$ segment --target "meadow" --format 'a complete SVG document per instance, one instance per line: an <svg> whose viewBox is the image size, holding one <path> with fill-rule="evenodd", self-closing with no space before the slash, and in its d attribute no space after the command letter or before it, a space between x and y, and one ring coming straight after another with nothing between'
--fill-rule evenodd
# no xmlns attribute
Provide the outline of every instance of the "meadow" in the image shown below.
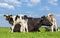
<svg viewBox="0 0 60 38"><path fill-rule="evenodd" d="M22 33L24 32L16 32L12 33L8 31L11 29L7 28L0 28L0 38L60 38L60 32L45 32L45 29L43 28L39 29L42 31L40 32L30 32L26 33L28 32Z"/></svg>

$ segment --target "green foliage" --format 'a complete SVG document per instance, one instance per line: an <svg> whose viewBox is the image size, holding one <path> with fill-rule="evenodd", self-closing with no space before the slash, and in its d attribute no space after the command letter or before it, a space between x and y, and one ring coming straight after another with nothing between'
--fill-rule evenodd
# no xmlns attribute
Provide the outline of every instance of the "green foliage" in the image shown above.
<svg viewBox="0 0 60 38"><path fill-rule="evenodd" d="M12 33L8 31L11 29L7 28L0 28L0 38L60 38L60 32L45 32L45 29L44 28L40 28L41 32L27 32L29 33L25 32L26 33L20 32L16 32Z"/></svg>

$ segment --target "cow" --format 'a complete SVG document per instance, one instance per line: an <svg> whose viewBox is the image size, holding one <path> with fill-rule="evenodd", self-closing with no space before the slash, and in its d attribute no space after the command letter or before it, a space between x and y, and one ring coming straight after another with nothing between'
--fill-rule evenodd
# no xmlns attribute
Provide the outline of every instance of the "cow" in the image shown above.
<svg viewBox="0 0 60 38"><path fill-rule="evenodd" d="M4 16L8 22L12 25L11 28L11 32L15 31L14 30L14 28L18 28L18 27L20 23L20 30L21 32L25 32L25 28L28 33L28 25L27 24L28 20L26 15L18 15L14 16L10 15L4 15Z"/></svg>
<svg viewBox="0 0 60 38"><path fill-rule="evenodd" d="M48 16L46 17L48 17L50 22L53 24L51 28L53 33L54 30L55 31L57 32L57 25L56 20L57 19L53 18L54 14L48 14Z"/></svg>
<svg viewBox="0 0 60 38"><path fill-rule="evenodd" d="M42 16L41 18L28 18L28 27L29 31L40 32L39 28L43 26L46 26L49 27L47 26L51 27L52 25L52 24L48 19L46 16ZM49 31L50 29L47 30L46 28L46 31Z"/></svg>
<svg viewBox="0 0 60 38"><path fill-rule="evenodd" d="M21 25L21 27L20 31L23 32L28 32L28 17L25 15L17 15L15 21L19 21Z"/></svg>
<svg viewBox="0 0 60 38"><path fill-rule="evenodd" d="M12 19L16 19L14 17L16 16L8 15L4 15L4 17L9 23L10 25L11 23L10 31L13 32L17 32L15 31L19 32L20 30L21 25L18 23L15 25L14 29L12 29L13 27L14 20Z"/></svg>

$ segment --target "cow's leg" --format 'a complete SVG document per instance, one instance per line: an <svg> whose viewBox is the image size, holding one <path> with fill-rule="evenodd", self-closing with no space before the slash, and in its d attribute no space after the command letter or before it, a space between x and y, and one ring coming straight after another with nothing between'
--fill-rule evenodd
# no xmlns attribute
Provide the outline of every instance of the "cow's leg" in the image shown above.
<svg viewBox="0 0 60 38"><path fill-rule="evenodd" d="M21 24L20 31L21 33L23 31L22 26Z"/></svg>
<svg viewBox="0 0 60 38"><path fill-rule="evenodd" d="M12 27L10 27L10 31L8 32L11 32L12 31Z"/></svg>
<svg viewBox="0 0 60 38"><path fill-rule="evenodd" d="M25 29L24 25L22 29L23 31L21 32L25 32Z"/></svg>
<svg viewBox="0 0 60 38"><path fill-rule="evenodd" d="M25 32L25 28L22 24L20 30L21 32Z"/></svg>
<svg viewBox="0 0 60 38"><path fill-rule="evenodd" d="M55 31L57 32L57 26L54 26Z"/></svg>
<svg viewBox="0 0 60 38"><path fill-rule="evenodd" d="M26 30L28 33L28 25L25 25Z"/></svg>
<svg viewBox="0 0 60 38"><path fill-rule="evenodd" d="M20 32L24 32L24 25L21 21L20 26L21 24Z"/></svg>
<svg viewBox="0 0 60 38"><path fill-rule="evenodd" d="M28 31L28 21L27 19L26 27L27 33Z"/></svg>
<svg viewBox="0 0 60 38"><path fill-rule="evenodd" d="M21 27L21 31L24 32L25 32L25 28L27 31L27 25L23 23Z"/></svg>
<svg viewBox="0 0 60 38"><path fill-rule="evenodd" d="M57 29L57 25L55 21L55 25L56 33L58 30Z"/></svg>
<svg viewBox="0 0 60 38"><path fill-rule="evenodd" d="M23 28L22 27L23 31L24 33L25 31L26 27L25 29L26 25L24 22L22 26Z"/></svg>
<svg viewBox="0 0 60 38"><path fill-rule="evenodd" d="M25 32L25 26L23 29L23 32Z"/></svg>
<svg viewBox="0 0 60 38"><path fill-rule="evenodd" d="M15 26L12 26L12 31L10 32L13 32Z"/></svg>
<svg viewBox="0 0 60 38"><path fill-rule="evenodd" d="M26 26L26 30L28 33L28 26Z"/></svg>
<svg viewBox="0 0 60 38"><path fill-rule="evenodd" d="M56 27L56 33L58 30L56 25Z"/></svg>
<svg viewBox="0 0 60 38"><path fill-rule="evenodd" d="M54 25L52 25L51 30L52 28L52 33L54 29Z"/></svg>
<svg viewBox="0 0 60 38"><path fill-rule="evenodd" d="M25 26L24 24L22 30L23 28L23 32L25 32Z"/></svg>
<svg viewBox="0 0 60 38"><path fill-rule="evenodd" d="M12 33L16 24L16 22L14 22L12 27L12 31L11 31Z"/></svg>

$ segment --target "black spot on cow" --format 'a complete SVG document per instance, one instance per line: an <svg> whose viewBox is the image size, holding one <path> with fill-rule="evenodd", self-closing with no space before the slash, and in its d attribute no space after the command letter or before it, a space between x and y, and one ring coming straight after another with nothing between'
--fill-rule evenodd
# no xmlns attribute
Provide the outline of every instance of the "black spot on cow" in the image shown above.
<svg viewBox="0 0 60 38"><path fill-rule="evenodd" d="M20 24L16 24L13 30L13 32L20 32L20 29L21 25ZM12 30L11 26L10 29L11 30Z"/></svg>
<svg viewBox="0 0 60 38"><path fill-rule="evenodd" d="M23 17L22 15L22 19L26 20L28 18L25 14Z"/></svg>
<svg viewBox="0 0 60 38"><path fill-rule="evenodd" d="M16 15L15 21L18 20L16 19L21 17L17 15Z"/></svg>
<svg viewBox="0 0 60 38"><path fill-rule="evenodd" d="M20 32L20 29L21 25L20 24L16 24L13 31L16 32Z"/></svg>

